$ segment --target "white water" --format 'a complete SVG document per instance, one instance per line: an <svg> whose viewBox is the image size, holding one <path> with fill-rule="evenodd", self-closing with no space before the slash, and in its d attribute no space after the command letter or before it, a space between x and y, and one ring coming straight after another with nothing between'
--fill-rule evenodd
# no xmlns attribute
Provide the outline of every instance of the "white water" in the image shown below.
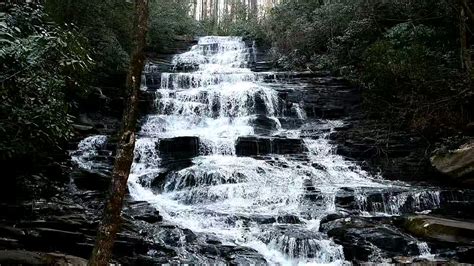
<svg viewBox="0 0 474 266"><path fill-rule="evenodd" d="M79 168L89 170L93 169L96 165L94 158L95 156L99 155L99 150L103 150L107 141L107 136L103 135L94 135L96 136L91 136L84 139L79 143L77 150L71 153L71 159L73 163L77 164Z"/></svg>
<svg viewBox="0 0 474 266"><path fill-rule="evenodd" d="M433 208L440 202L436 192L423 192L411 191L403 184L390 183L368 174L355 164L334 153L334 147L327 138L329 133L321 133L316 139L302 133L307 129L325 129L331 131L342 123L338 121L309 121L299 129L286 129L281 127L280 119L284 108L276 90L278 84L270 86L264 83L261 74L253 73L247 66L254 56L240 37L203 37L189 52L176 56L172 62L176 65L196 66L196 71L189 73L161 73L161 87L156 93L156 113L148 116L143 125L135 148L135 160L129 180L129 192L134 199L148 201L158 209L166 221L199 233L212 234L224 243L251 247L264 256L270 264L341 264L345 261L342 248L318 230L321 218L336 211L336 195L341 188L353 190L361 213L367 215L401 215L408 198L412 201L409 205L417 211ZM272 135L302 138L307 149L306 160L292 156L272 155L266 160L236 156L235 143L239 136L255 135L255 127L251 122L258 112L277 122L277 126ZM160 193L153 192L149 186L151 181L163 172L158 147L160 139L180 136L199 136L201 155L193 159L193 166L168 173ZM284 222L258 223L258 217L276 217L293 216L301 220L302 224L288 224ZM373 202L368 199L370 192L397 188L380 202ZM308 186L316 188L318 196L317 203L307 198ZM297 119L305 120L306 116L300 104L293 104ZM83 152L85 157L77 156L75 161L88 167L86 161L94 152ZM88 139L82 145L91 148L96 141ZM98 144L103 145L101 137L96 139ZM426 256L426 250L423 244L420 248ZM149 65L146 71L155 71Z"/></svg>

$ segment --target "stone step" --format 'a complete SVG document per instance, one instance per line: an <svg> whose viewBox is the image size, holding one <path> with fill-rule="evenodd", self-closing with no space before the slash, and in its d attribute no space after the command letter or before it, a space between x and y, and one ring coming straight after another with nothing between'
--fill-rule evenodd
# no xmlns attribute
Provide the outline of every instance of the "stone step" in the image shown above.
<svg viewBox="0 0 474 266"><path fill-rule="evenodd" d="M195 157L199 155L200 142L198 137L190 136L188 137L180 137L161 139L159 145L160 157L163 159L183 159Z"/></svg>
<svg viewBox="0 0 474 266"><path fill-rule="evenodd" d="M237 156L254 156L270 154L298 154L306 152L306 148L302 139L278 138L265 137L251 136L246 137L239 137L236 144L236 152Z"/></svg>

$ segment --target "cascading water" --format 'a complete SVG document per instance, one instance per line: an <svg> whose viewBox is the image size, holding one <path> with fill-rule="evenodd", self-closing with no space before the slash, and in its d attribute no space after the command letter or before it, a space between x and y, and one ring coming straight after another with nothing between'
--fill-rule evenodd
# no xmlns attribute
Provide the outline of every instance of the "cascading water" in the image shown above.
<svg viewBox="0 0 474 266"><path fill-rule="evenodd" d="M320 263L341 263L345 261L343 248L318 229L322 218L338 210L337 199L353 198L351 208L362 216L387 216L433 209L439 205L439 192L412 188L404 184L385 181L378 177L371 176L355 164L336 154L327 137L335 128L342 125L341 121L308 120L300 103L287 104L279 95L279 90L298 89L298 84L289 85L277 80L275 73L253 73L249 67L255 50L238 37L202 37L190 51L174 57L173 65L182 72L161 73L160 86L156 90L156 112L145 117L136 143L135 160L129 180L129 192L135 200L148 201L159 210L165 221L200 234L210 235L225 245L249 247L257 251L271 264ZM187 137L187 145L194 145L194 155L183 158L170 158L162 148L162 142L172 143L172 148L181 149L174 140ZM271 140L267 146L258 146L255 156L243 156L239 143L250 136L252 140ZM301 152L284 152L284 144L289 141L301 145ZM100 137L83 141L83 146L103 145L105 139ZM76 155L75 160L82 164L93 152ZM430 254L426 244L419 244L421 255ZM157 70L149 64L144 72L152 72ZM290 126L282 121L298 121Z"/></svg>

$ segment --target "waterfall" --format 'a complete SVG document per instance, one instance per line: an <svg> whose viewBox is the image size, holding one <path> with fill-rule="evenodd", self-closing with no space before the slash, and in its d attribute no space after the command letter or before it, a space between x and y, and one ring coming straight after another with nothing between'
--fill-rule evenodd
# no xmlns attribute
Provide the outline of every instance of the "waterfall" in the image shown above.
<svg viewBox="0 0 474 266"><path fill-rule="evenodd" d="M200 235L211 236L224 245L250 248L261 254L269 264L330 263L341 264L345 261L343 248L320 230L320 222L324 217L341 209L347 209L362 216L391 216L434 209L440 205L439 191L432 189L418 189L403 183L384 180L363 170L356 164L335 153L335 147L329 140L330 134L343 125L342 121L314 119L308 118L300 101L291 102L281 96L282 91L298 90L301 84L287 83L275 73L254 73L250 67L255 59L254 48L239 37L225 37L209 36L200 38L198 43L187 52L175 56L173 60L173 72L158 74L158 68L152 65L145 66L145 75L159 85L155 92L155 111L144 118L136 143L135 158L129 180L130 195L136 200L149 202L160 212L166 223L173 224ZM106 143L106 137L98 136L83 140L73 157L74 161L87 168L92 167L85 162ZM429 247L424 243L419 243L420 254L429 255ZM209 258L201 258L203 263L213 263ZM147 90L147 82L143 82L142 90ZM181 257L189 256L184 250ZM381 257L374 253L372 257Z"/></svg>

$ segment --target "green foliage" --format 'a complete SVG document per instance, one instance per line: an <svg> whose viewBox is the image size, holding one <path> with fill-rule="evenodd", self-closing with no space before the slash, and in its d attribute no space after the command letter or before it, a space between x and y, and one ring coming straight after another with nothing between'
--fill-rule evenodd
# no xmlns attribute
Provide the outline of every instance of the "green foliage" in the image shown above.
<svg viewBox="0 0 474 266"><path fill-rule="evenodd" d="M165 0L152 0L150 6L150 26L148 42L149 40L149 47L156 51L159 51L165 49L173 44L175 36L182 35L194 36L198 29L197 23L189 14L189 2L185 1Z"/></svg>
<svg viewBox="0 0 474 266"><path fill-rule="evenodd" d="M90 78L95 80L94 85L107 84L119 86L123 83L128 67L132 38L133 4L122 0L103 0L99 1L81 0L49 0L45 2L46 10L50 16L58 25L71 24L77 28L80 35L84 36L87 41L85 45L91 53L91 57L97 62Z"/></svg>
<svg viewBox="0 0 474 266"><path fill-rule="evenodd" d="M40 157L42 153L58 150L60 145L70 137L70 120L66 98L67 92L82 90L81 77L91 69L93 63L83 45L83 40L77 37L77 32L73 29L66 30L49 22L40 6L15 6L6 13L0 13L0 24L2 28L0 56L1 103L0 108L0 133L2 137L0 141L0 159L20 157L34 154Z"/></svg>
<svg viewBox="0 0 474 266"><path fill-rule="evenodd" d="M408 87L416 85L422 89L427 87L422 84L434 78L437 79L442 76L446 67L451 66L454 59L451 57L455 54L444 54L448 51L439 50L435 44L438 35L434 29L423 24L417 25L410 23L401 23L388 30L385 34L383 38L370 45L366 51L364 65L366 70L364 78L369 82L374 84L370 87L381 88L390 83L391 87ZM388 94L394 94L390 90L386 90Z"/></svg>
<svg viewBox="0 0 474 266"><path fill-rule="evenodd" d="M457 127L466 125L473 113L463 111L472 101L472 90L469 94L469 78L460 70L458 12L456 5L449 1L424 0L407 2L402 0L380 1L347 0L339 1L306 1L288 0L273 10L266 22L267 35L273 43L274 53L283 67L295 69L328 69L341 74L365 87L365 98L368 108L375 110L377 115L387 115L409 123L418 130L428 130L434 127ZM458 118L448 126L444 115L435 110L432 103L442 103L442 111Z"/></svg>
<svg viewBox="0 0 474 266"><path fill-rule="evenodd" d="M265 43L265 35L259 21L255 17L245 18L240 18L233 21L232 20L231 16L225 16L223 20L219 25L213 32L216 35L241 36L245 38L243 39L253 40L259 43Z"/></svg>
<svg viewBox="0 0 474 266"><path fill-rule="evenodd" d="M354 6L341 3L336 3L328 5L322 4L317 1L304 1L300 2L296 1L287 1L283 5L278 7L273 10L270 17L267 22L267 26L269 30L269 37L278 53L282 54L282 60L280 60L283 66L290 68L311 68L322 65L318 62L311 62L314 56L327 53L333 40L344 33L353 19L357 14L356 10Z"/></svg>

